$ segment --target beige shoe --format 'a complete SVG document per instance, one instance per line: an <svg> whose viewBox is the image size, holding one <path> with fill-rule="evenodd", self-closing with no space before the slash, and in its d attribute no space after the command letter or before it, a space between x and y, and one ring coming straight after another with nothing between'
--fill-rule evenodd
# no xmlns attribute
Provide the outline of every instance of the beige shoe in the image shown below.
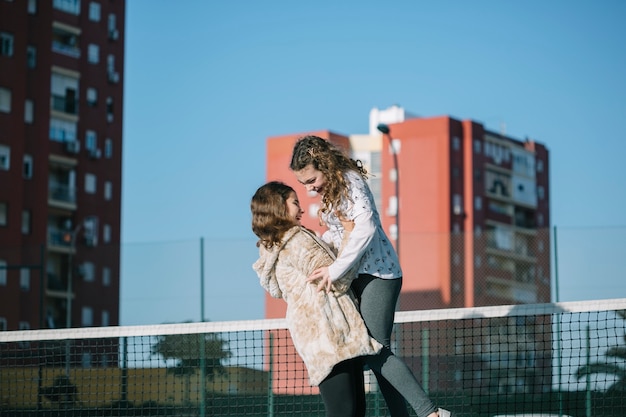
<svg viewBox="0 0 626 417"><path fill-rule="evenodd" d="M440 417L451 417L451 412L447 410L440 408L438 408L437 412L439 416Z"/></svg>

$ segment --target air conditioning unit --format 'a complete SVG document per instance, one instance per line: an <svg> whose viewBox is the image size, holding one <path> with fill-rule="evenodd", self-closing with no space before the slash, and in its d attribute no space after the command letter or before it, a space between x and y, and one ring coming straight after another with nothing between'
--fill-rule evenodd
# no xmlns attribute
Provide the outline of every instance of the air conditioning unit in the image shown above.
<svg viewBox="0 0 626 417"><path fill-rule="evenodd" d="M89 156L94 159L99 159L101 156L101 150L99 149L90 149L89 152Z"/></svg>
<svg viewBox="0 0 626 417"><path fill-rule="evenodd" d="M75 140L71 140L73 141L69 141L65 142L65 150L69 153L74 154L78 154L80 150L80 142Z"/></svg>
<svg viewBox="0 0 626 417"><path fill-rule="evenodd" d="M119 81L119 73L114 71L109 71L108 74L108 80L112 83L118 83Z"/></svg>
<svg viewBox="0 0 626 417"><path fill-rule="evenodd" d="M97 236L93 235L89 235L85 236L85 245L89 247L93 247L97 246Z"/></svg>

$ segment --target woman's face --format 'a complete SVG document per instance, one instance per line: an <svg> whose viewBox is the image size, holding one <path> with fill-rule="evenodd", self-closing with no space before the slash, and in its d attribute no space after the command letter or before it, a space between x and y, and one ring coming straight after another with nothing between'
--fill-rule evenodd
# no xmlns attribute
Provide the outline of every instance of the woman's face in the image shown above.
<svg viewBox="0 0 626 417"><path fill-rule="evenodd" d="M298 171L294 171L295 176L300 183L304 185L307 192L315 191L319 194L323 194L326 181L324 174L320 171L314 168L313 165L309 164L303 169Z"/></svg>
<svg viewBox="0 0 626 417"><path fill-rule="evenodd" d="M289 196L286 201L287 211L289 216L294 219L299 226L301 223L301 217L304 212L300 207L299 201L295 192L291 192Z"/></svg>

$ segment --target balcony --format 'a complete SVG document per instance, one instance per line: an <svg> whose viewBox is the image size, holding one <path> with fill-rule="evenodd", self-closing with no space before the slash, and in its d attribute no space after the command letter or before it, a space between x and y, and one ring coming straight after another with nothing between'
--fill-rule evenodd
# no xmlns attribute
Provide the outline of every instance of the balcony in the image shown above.
<svg viewBox="0 0 626 417"><path fill-rule="evenodd" d="M68 184L51 183L49 187L48 201L49 205L61 208L72 210L76 210L76 187L67 185Z"/></svg>

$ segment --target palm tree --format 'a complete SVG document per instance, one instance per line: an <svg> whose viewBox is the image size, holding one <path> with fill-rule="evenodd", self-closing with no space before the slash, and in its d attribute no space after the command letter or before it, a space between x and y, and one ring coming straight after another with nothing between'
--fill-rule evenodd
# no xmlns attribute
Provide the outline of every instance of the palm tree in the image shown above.
<svg viewBox="0 0 626 417"><path fill-rule="evenodd" d="M594 362L581 367L577 371L576 375L578 380L582 379L588 375L597 374L609 374L617 376L618 380L607 389L607 392L613 392L617 391L622 392L626 392L626 366L622 365L599 362ZM608 357L622 359L626 362L626 333L624 337L625 346L615 346L608 349L605 355ZM619 310L615 312L623 319L626 320L626 310Z"/></svg>

